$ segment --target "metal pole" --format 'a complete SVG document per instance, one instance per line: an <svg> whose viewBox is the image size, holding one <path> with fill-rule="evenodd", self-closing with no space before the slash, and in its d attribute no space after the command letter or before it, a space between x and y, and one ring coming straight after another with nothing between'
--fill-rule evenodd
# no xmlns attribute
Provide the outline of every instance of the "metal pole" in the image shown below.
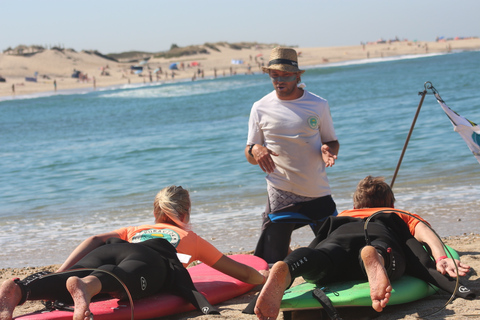
<svg viewBox="0 0 480 320"><path fill-rule="evenodd" d="M424 91L419 93L421 95L421 99L418 106L415 116L411 125L411 127L406 140L399 160L393 177L390 186L393 190L393 186L398 172L406 150L412 133L417 119L422 105L425 97L427 93L427 83L431 84L430 82L426 82L425 85L425 89Z"/></svg>

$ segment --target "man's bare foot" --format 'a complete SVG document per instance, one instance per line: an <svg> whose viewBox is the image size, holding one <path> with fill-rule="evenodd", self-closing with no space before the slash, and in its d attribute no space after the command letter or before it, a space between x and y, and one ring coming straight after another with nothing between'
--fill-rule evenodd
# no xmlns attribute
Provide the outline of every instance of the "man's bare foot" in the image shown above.
<svg viewBox="0 0 480 320"><path fill-rule="evenodd" d="M291 278L288 265L284 261L279 261L274 264L271 270L268 278L260 293L254 310L259 320L274 320L278 317L282 297L285 290L291 282Z"/></svg>
<svg viewBox="0 0 480 320"><path fill-rule="evenodd" d="M91 313L89 309L89 305L93 296L100 292L101 288L101 284L97 277L92 276L88 276L84 278L80 278L73 276L68 278L66 284L66 288L70 293L74 302L75 309L74 311L73 320L90 320Z"/></svg>
<svg viewBox="0 0 480 320"><path fill-rule="evenodd" d="M0 320L12 320L14 310L20 301L22 296L21 290L18 284L10 280L8 280L1 284L0 291Z"/></svg>
<svg viewBox="0 0 480 320"><path fill-rule="evenodd" d="M372 302L372 308L376 311L380 313L387 304L391 295L392 288L385 269L383 259L373 246L365 246L360 253L366 270L370 288L370 294Z"/></svg>

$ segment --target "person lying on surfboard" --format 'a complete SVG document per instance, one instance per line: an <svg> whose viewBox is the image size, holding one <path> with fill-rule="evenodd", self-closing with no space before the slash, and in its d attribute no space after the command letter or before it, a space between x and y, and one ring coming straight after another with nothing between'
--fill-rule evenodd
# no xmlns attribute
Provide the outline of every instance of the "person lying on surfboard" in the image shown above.
<svg viewBox="0 0 480 320"><path fill-rule="evenodd" d="M73 302L75 307L73 316L74 320L86 320L92 318L89 307L92 297L100 293L106 293L117 298L126 298L126 291L122 285L111 273L124 283L133 299L137 299L155 294L161 291L181 295L205 313L218 313L201 294L197 292L186 269L189 261L199 260L212 267L243 282L256 285L264 283L265 277L253 268L230 259L208 242L189 229L191 203L188 191L179 186L171 186L163 189L155 196L154 209L155 224L121 228L110 232L89 237L78 246L55 273L46 274L42 273L32 275L23 280L5 281L0 288L0 320L12 319L14 308L28 300L58 300L68 303ZM67 271L82 268L93 268L97 270L85 270ZM177 252L181 257L182 261L178 259Z"/></svg>
<svg viewBox="0 0 480 320"><path fill-rule="evenodd" d="M382 177L368 176L360 181L354 194L354 209L341 212L338 217L329 217L321 227L314 241L306 248L300 248L294 251L284 260L274 264L266 283L259 294L254 310L260 320L277 319L283 294L296 277L302 276L307 281L323 285L327 283L351 280L368 280L373 309L380 313L385 308L391 295L392 287L389 281L397 279L405 273L421 279L460 297L473 300L477 295L463 285L455 290L456 280L451 277L464 276L471 269L468 265L448 257L442 243L431 229L420 222L421 218L416 214L414 219L409 212L393 209L395 200L392 190ZM373 216L366 226L364 218ZM429 248L430 254L425 249L424 244ZM458 274L454 264L458 266Z"/></svg>

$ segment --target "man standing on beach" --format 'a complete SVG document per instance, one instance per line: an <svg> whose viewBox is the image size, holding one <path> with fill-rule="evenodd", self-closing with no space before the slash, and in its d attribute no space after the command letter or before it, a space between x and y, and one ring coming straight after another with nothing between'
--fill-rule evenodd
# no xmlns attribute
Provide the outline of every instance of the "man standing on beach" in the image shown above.
<svg viewBox="0 0 480 320"><path fill-rule="evenodd" d="M266 174L268 197L266 209L263 215L262 232L254 254L271 263L282 260L288 255L292 231L309 223L315 233L319 222L331 215L337 215L336 206L333 200L325 169L334 165L339 149L339 143L336 136L328 103L326 100L299 87L301 75L304 71L298 68L297 52L293 49L278 47L272 50L268 66L261 69L270 75L274 90L253 105L250 116L248 137L245 155L249 164L258 165Z"/></svg>

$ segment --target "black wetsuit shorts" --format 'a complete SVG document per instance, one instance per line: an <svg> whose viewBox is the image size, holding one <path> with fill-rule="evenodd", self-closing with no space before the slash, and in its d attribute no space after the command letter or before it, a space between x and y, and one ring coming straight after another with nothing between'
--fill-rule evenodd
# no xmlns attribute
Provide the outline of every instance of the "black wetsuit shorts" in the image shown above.
<svg viewBox="0 0 480 320"><path fill-rule="evenodd" d="M27 290L29 300L59 300L67 303L71 302L71 297L66 287L66 280L72 276L84 277L88 275L94 275L101 281L102 287L101 293L106 293L117 298L127 298L126 291L122 285L110 272L125 284L133 298L137 299L157 293L168 283L167 279L170 279L171 268L169 268L168 260L157 250L158 246L164 246L164 239L154 239L139 243L129 243L112 237L108 242L89 253L68 271L63 273L54 273L42 276L36 279L27 278L22 280ZM85 268L100 269L96 271L88 270L77 270Z"/></svg>

